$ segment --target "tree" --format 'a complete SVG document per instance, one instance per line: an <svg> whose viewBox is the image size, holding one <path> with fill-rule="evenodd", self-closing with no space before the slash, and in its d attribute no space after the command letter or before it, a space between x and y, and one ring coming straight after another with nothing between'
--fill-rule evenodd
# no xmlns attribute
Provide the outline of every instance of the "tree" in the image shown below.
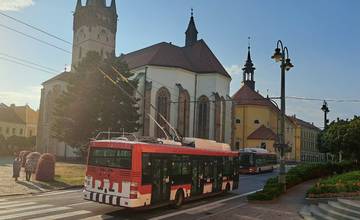
<svg viewBox="0 0 360 220"><path fill-rule="evenodd" d="M349 122L347 132L345 136L346 143L347 147L345 152L348 158L350 158L354 160L356 159L359 160L360 158L360 117L355 116L354 119L353 119Z"/></svg>
<svg viewBox="0 0 360 220"><path fill-rule="evenodd" d="M54 113L55 119L52 128L52 135L59 140L64 142L71 146L80 148L88 144L89 138L95 137L100 131L106 131L110 129L113 131L122 131L123 129L128 132L133 132L137 131L139 126L138 121L139 117L137 104L135 100L130 98L101 74L98 67L113 78L117 75L112 69L112 65L128 79L133 75L129 70L126 63L122 62L121 58L115 58L102 61L100 55L95 52L89 52L86 57L73 72L68 79L68 85L67 89L56 101ZM133 95L136 92L125 82L121 82L121 87L129 94ZM129 81L136 89L138 81L134 79Z"/></svg>
<svg viewBox="0 0 360 220"><path fill-rule="evenodd" d="M319 139L320 149L323 152L329 152L336 155L341 154L344 159L356 159L360 158L360 118L356 116L351 120L340 120L334 121L319 135Z"/></svg>

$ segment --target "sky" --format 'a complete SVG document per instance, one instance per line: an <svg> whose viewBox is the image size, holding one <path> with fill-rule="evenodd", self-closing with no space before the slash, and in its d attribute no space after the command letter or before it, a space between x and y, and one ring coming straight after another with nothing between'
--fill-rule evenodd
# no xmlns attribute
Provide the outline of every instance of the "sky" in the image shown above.
<svg viewBox="0 0 360 220"><path fill-rule="evenodd" d="M356 0L267 0L223 0L219 1L199 0L117 0L117 7L119 16L116 54L127 53L161 42L170 42L180 46L184 46L185 32L190 16L190 9L194 7L194 16L200 38L205 40L216 56L232 76L230 96L241 87L243 67L247 53L248 37L251 36L251 54L256 70L255 74L256 88L263 96L279 97L280 93L280 69L279 64L270 59L275 49L277 40L281 39L288 48L290 57L295 67L286 73L286 96L328 99L330 121L339 118L350 118L360 114L360 102L350 102L349 100L360 100L360 74L358 65L360 61L360 12L360 1ZM41 43L10 30L3 25L35 37L71 52L71 45L54 39L0 15L0 103L21 105L28 104L35 109L39 109L41 83L61 72L71 64L71 54ZM0 11L44 30L63 39L72 42L72 16L77 0L0 0ZM286 99L287 115L294 115L307 121L314 122L318 127L323 127L323 114L320 109L323 101L308 101L293 99ZM36 70L8 61L9 56L15 57L48 67L48 72Z"/></svg>

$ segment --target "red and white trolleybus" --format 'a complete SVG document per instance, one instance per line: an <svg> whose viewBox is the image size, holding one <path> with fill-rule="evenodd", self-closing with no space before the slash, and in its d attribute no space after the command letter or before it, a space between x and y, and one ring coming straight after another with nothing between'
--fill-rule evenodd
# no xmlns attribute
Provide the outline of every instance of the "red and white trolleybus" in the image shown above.
<svg viewBox="0 0 360 220"><path fill-rule="evenodd" d="M171 204L178 208L184 201L189 199L231 190L238 188L239 175L238 171L239 163L239 154L230 150L228 145L207 140L191 138L186 140L188 144L183 144L176 142L168 144L162 143L150 143L139 141L130 141L124 138L114 140L110 139L106 140L94 140L90 142L84 190L84 199L96 202L131 208L141 207L159 204Z"/></svg>

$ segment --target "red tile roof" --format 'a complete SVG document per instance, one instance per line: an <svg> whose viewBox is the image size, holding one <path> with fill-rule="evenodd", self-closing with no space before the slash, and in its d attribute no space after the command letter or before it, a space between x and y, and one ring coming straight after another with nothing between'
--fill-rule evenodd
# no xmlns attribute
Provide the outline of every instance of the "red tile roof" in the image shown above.
<svg viewBox="0 0 360 220"><path fill-rule="evenodd" d="M148 65L171 67L176 67L199 73L212 73L216 72L225 76L231 78L225 69L207 45L204 40L198 40L194 45L186 47L180 47L164 42L157 44L151 46L140 50L129 53L121 56L128 65L130 69L132 69L143 66Z"/></svg>
<svg viewBox="0 0 360 220"><path fill-rule="evenodd" d="M271 129L266 127L263 125L261 126L248 136L248 139L263 140L276 140L276 135Z"/></svg>
<svg viewBox="0 0 360 220"><path fill-rule="evenodd" d="M12 107L1 107L0 110L0 120L1 122L5 122L19 124L25 124L25 121L24 121L17 115Z"/></svg>
<svg viewBox="0 0 360 220"><path fill-rule="evenodd" d="M300 119L295 117L296 116L293 116L289 117L293 120L294 120L295 123L303 127L306 127L312 129L319 130L321 129L317 127L313 124Z"/></svg>
<svg viewBox="0 0 360 220"><path fill-rule="evenodd" d="M279 112L279 110L270 100L270 99L265 98L260 94L252 89L248 86L247 85L243 85L233 96L232 98L235 104L240 105L254 105L265 106L269 107L274 110L274 111Z"/></svg>

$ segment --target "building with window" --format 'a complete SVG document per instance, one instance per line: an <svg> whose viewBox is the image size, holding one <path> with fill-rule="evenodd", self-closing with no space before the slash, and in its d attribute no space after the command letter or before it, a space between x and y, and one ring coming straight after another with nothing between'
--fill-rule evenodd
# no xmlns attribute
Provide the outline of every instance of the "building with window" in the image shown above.
<svg viewBox="0 0 360 220"><path fill-rule="evenodd" d="M231 78L223 66L208 46L203 39L198 39L198 33L193 15L192 14L185 35L185 44L180 46L165 42L158 43L120 56L126 62L139 81L138 90L144 95L145 99L140 97L139 105L141 117L139 122L142 126L139 132L141 136L164 137L163 132L149 116L150 114L163 127L167 127L166 123L159 118L161 113L178 131L182 136L206 138L222 142L231 143L231 102L225 101L230 99L229 95ZM115 55L115 43L117 28L117 13L115 0L111 0L111 6L106 6L106 0L87 0L85 6L78 0L74 14L72 65L73 68L84 58L89 51L96 51L104 58ZM70 73L66 71L43 83L40 105L39 134L37 138L37 151L52 153L61 157L76 156L75 150L57 140L51 136L51 127L54 120L53 115L55 100L67 87L66 81ZM157 113L152 106L156 106Z"/></svg>
<svg viewBox="0 0 360 220"><path fill-rule="evenodd" d="M295 115L290 118L293 120L296 125L296 148L297 154L296 152L297 157L296 159L297 161L308 162L319 162L324 161L326 160L326 156L324 153L320 153L318 147L318 136L321 131L318 127L314 126L313 124L302 120L298 118Z"/></svg>
<svg viewBox="0 0 360 220"><path fill-rule="evenodd" d="M270 152L276 152L274 145L280 133L280 111L276 103L267 98L263 97L259 92L255 90L255 82L254 78L255 72L255 68L251 58L250 47L248 49L247 59L243 69L243 80L241 88L232 96L233 102L232 144L236 150L247 148L262 148L267 150ZM285 143L287 143L291 149L291 152L286 152L286 160L295 160L296 156L295 145L295 123L288 117L286 117L285 124Z"/></svg>
<svg viewBox="0 0 360 220"><path fill-rule="evenodd" d="M0 104L0 134L6 138L13 136L17 136L28 137L36 136L37 131L38 112L31 109L28 105L22 106L16 106L12 104L10 107L4 104Z"/></svg>

